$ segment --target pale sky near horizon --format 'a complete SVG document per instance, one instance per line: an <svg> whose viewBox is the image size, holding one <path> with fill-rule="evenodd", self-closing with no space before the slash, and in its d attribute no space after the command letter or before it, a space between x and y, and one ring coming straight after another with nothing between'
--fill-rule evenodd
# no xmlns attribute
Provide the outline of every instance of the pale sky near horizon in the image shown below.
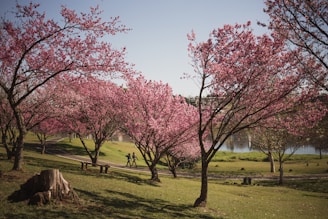
<svg viewBox="0 0 328 219"><path fill-rule="evenodd" d="M127 51L126 61L135 64L135 70L142 72L146 79L166 82L172 87L174 94L180 94L184 96L196 96L199 91L197 84L190 79L181 79L184 73L191 73L193 72L188 55L187 47L188 45L187 34L194 30L197 37L197 41L203 41L208 39L209 34L213 29L221 27L225 24L245 23L250 19L255 34L262 34L268 31L266 29L257 25L257 21L268 23L268 16L263 12L264 4L264 0L55 0L51 1L41 0L32 0L41 4L40 10L45 11L47 15L58 20L61 5L64 5L79 12L82 11L87 12L89 7L99 5L103 13L103 18L119 16L122 23L132 30L127 33L115 36L111 42L114 48L119 48L126 47ZM15 0L0 0L0 17L5 16L5 12L13 9L16 2ZM31 1L25 0L18 0L18 3L28 3Z"/></svg>

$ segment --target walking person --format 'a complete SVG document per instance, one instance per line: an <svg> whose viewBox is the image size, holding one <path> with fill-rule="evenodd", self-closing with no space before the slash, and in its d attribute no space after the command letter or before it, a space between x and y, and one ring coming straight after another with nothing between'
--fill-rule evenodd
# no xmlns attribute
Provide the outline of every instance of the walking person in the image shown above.
<svg viewBox="0 0 328 219"><path fill-rule="evenodd" d="M138 159L135 153L136 152L133 152L132 157L132 167L134 164L136 168L137 167L136 160Z"/></svg>
<svg viewBox="0 0 328 219"><path fill-rule="evenodd" d="M127 157L127 161L126 166L128 166L128 164L130 168L132 166L131 161L131 154L129 153L125 156Z"/></svg>

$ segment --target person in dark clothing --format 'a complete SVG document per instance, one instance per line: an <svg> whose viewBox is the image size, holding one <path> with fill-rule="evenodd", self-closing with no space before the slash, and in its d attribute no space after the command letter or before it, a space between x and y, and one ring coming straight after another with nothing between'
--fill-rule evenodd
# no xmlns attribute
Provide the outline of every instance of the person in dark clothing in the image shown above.
<svg viewBox="0 0 328 219"><path fill-rule="evenodd" d="M131 154L129 153L125 156L127 157L127 161L126 166L132 167L130 166L132 166L131 161Z"/></svg>

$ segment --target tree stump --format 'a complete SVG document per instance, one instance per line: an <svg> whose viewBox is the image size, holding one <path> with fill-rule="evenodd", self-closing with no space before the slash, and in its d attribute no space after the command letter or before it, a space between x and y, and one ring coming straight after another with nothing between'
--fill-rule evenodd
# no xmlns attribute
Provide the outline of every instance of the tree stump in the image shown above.
<svg viewBox="0 0 328 219"><path fill-rule="evenodd" d="M52 201L56 201L71 200L78 204L78 197L71 187L69 183L65 180L61 174L58 169L52 169L48 170L41 171L40 175L36 175L27 180L23 185L22 183L20 190L16 191L8 197L8 200L16 202L27 200L29 204L34 205L42 205L50 203Z"/></svg>
<svg viewBox="0 0 328 219"><path fill-rule="evenodd" d="M243 183L241 184L246 185L251 185L252 178L250 177L244 177L243 179Z"/></svg>

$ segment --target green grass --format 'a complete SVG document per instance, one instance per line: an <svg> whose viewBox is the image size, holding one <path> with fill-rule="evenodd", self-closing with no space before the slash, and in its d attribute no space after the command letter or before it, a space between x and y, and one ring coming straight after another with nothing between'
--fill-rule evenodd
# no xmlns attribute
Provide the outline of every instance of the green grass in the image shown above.
<svg viewBox="0 0 328 219"><path fill-rule="evenodd" d="M277 186L277 181L263 180L253 180L254 185L248 186L241 185L242 179L209 179L208 203L206 208L193 208L192 206L200 191L200 178L173 178L169 175L160 175L161 183L154 184L149 181L150 173L127 171L120 169L110 168L109 174L100 174L98 169L93 167L85 171L81 171L79 162L51 155L41 155L31 143L24 151L24 168L23 172L10 171L12 167L12 161L6 160L4 149L0 146L0 170L4 173L0 180L0 218L147 218L202 218L206 219L223 218L326 218L328 213L328 179L308 180L287 180L285 186ZM43 169L59 168L65 179L69 181L80 197L80 205L75 205L71 203L55 204L40 207L27 205L26 202L9 203L6 198L29 178ZM264 162L260 155L255 152L241 154L226 152L219 152L211 164L209 170L209 174L224 176L265 176L272 175L269 171L269 162ZM297 159L297 155L293 155L296 157L285 165L286 175L311 174L328 173L327 156L320 160L317 156L307 155L302 155L302 159ZM133 151L137 152L133 144L113 142L108 142L103 146L100 159L119 164L125 164L125 154ZM70 142L63 140L60 145L81 156L86 156L79 141ZM183 171L199 172L199 165L193 170L185 170ZM138 164L143 165L141 157L139 156ZM88 145L92 148L92 142L88 140Z"/></svg>

